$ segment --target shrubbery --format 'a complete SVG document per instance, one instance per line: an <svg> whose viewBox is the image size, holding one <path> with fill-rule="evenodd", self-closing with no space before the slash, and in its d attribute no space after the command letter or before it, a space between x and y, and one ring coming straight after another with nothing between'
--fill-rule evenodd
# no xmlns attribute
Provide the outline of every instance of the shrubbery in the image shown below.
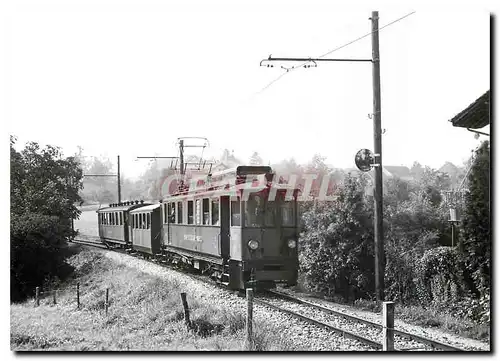
<svg viewBox="0 0 500 361"><path fill-rule="evenodd" d="M373 293L373 279L374 267L372 241L371 212L363 193L364 184L363 180L348 176L345 180L345 186L339 190L339 197L336 201L325 203L318 203L303 214L304 225L305 229L300 240L301 247L299 263L304 277L305 286L312 290L324 293L329 296L340 294L346 298L353 300L360 297L367 297Z"/></svg>
<svg viewBox="0 0 500 361"><path fill-rule="evenodd" d="M448 221L449 211L442 194L451 188L450 177L427 167L418 169L418 173L411 182L395 178L386 180L384 187L385 298L402 304L429 307L481 323L489 322L491 232L490 228L489 191L489 145L486 141L477 151L467 180L469 191L465 197L463 223L456 227L457 242L451 247L451 227ZM372 200L364 194L366 178L347 176L338 192L339 198L333 202L322 202L306 207L303 216L304 227L300 240L300 255L301 277L306 288L332 296L341 296L347 301L359 298L370 299L374 292L374 277Z"/></svg>
<svg viewBox="0 0 500 361"><path fill-rule="evenodd" d="M12 137L10 150L11 158L11 222L10 227L11 249L11 301L19 301L32 294L35 287L40 286L62 275L67 271L61 250L67 239L74 235L71 225L71 220L77 217L80 213L74 204L81 201L78 192L81 187L82 172L74 158L63 159L59 149L49 146L42 150L37 143L30 143L19 153L14 147L16 139Z"/></svg>

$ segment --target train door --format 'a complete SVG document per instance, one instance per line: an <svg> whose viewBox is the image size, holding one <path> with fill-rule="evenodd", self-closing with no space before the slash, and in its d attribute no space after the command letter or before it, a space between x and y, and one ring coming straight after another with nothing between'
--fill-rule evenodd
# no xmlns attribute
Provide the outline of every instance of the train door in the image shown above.
<svg viewBox="0 0 500 361"><path fill-rule="evenodd" d="M230 196L220 196L220 232L221 252L221 256L225 259L229 258L230 242Z"/></svg>

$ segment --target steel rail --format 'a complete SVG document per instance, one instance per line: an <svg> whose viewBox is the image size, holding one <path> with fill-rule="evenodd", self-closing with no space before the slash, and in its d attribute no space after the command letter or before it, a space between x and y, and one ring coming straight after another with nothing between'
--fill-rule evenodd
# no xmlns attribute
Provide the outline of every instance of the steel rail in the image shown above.
<svg viewBox="0 0 500 361"><path fill-rule="evenodd" d="M375 327L381 330L383 325L354 316L345 313L320 306L311 302L294 297L280 292L271 290L270 293L289 300L299 303L304 304L328 313L340 316L353 321ZM420 342L445 351L465 351L465 350L446 344L433 340L428 339L424 337L399 330L394 329L394 334L411 339L415 341Z"/></svg>
<svg viewBox="0 0 500 361"><path fill-rule="evenodd" d="M107 249L108 247L102 243L90 241L78 239L71 240L72 244L73 243L92 246L99 248Z"/></svg>
<svg viewBox="0 0 500 361"><path fill-rule="evenodd" d="M311 323L317 326L325 328L339 334L344 337L352 339L369 345L377 349L382 349L382 344L369 339L344 330L324 323L310 318L290 310L285 309L262 300L254 298L254 302L273 309L290 315L296 318L298 318L306 322Z"/></svg>

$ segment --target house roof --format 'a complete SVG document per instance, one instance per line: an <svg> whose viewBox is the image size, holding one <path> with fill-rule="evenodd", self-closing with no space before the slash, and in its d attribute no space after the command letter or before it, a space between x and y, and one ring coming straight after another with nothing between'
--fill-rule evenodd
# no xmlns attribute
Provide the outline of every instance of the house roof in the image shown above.
<svg viewBox="0 0 500 361"><path fill-rule="evenodd" d="M400 178L411 177L410 170L408 167L404 166L384 166L385 170L386 170L393 175L400 177Z"/></svg>
<svg viewBox="0 0 500 361"><path fill-rule="evenodd" d="M450 120L455 127L469 128L474 129L478 129L490 124L490 117L489 113L490 105L490 90L485 93L474 102Z"/></svg>

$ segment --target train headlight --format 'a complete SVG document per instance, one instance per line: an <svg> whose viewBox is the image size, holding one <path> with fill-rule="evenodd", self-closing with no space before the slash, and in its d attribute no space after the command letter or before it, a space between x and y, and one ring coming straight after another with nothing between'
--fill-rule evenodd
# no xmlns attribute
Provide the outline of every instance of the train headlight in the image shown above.
<svg viewBox="0 0 500 361"><path fill-rule="evenodd" d="M296 240L292 239L289 239L287 243L288 247L293 249L294 248L295 248L297 244Z"/></svg>
<svg viewBox="0 0 500 361"><path fill-rule="evenodd" d="M254 251L259 248L259 242L255 240L249 240L247 244L249 248L253 251Z"/></svg>

